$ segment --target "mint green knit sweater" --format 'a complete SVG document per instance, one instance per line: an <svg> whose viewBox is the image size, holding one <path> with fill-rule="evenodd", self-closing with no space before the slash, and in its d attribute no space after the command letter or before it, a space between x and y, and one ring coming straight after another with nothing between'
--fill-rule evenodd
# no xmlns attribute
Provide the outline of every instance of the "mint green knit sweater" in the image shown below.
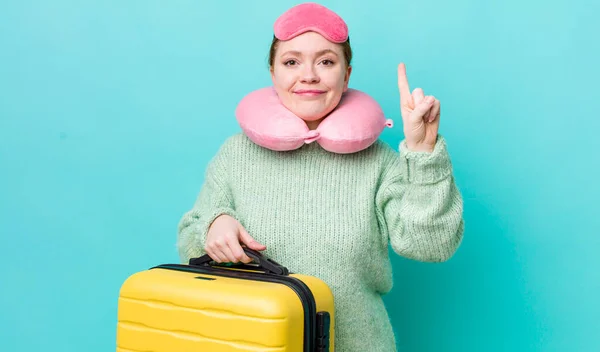
<svg viewBox="0 0 600 352"><path fill-rule="evenodd" d="M267 246L265 254L294 272L319 277L330 286L334 294L336 309L336 352L387 352L396 351L394 334L382 298L392 287L392 270L388 254L388 244L399 255L419 261L438 262L448 260L457 249L463 237L463 202L454 180L444 138L439 136L433 153L408 151L402 141L399 153L381 141L358 153L344 155L327 152L316 143L308 144L295 151L277 152L258 146L241 133L228 139L208 166L203 186L193 208L181 218L177 243L182 263L187 263L189 258L204 255L204 242L209 225L219 214L228 214L236 218L258 242Z"/></svg>

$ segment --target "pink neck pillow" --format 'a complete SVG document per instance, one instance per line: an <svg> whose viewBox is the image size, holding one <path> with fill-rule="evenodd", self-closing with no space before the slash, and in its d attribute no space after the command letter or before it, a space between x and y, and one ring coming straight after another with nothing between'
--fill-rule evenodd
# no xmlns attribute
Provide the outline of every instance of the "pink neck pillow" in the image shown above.
<svg viewBox="0 0 600 352"><path fill-rule="evenodd" d="M357 152L366 149L376 141L385 127L393 127L393 120L385 118L383 111L377 102L367 94L354 89L349 89L344 93L338 106L321 122L316 130L309 130L306 122L294 114L281 103L274 87L266 87L252 92L243 98L237 107L235 112L237 120L246 136L255 143L263 147L276 151L288 151L298 149L303 145L317 141L325 150L335 153L345 154Z"/></svg>

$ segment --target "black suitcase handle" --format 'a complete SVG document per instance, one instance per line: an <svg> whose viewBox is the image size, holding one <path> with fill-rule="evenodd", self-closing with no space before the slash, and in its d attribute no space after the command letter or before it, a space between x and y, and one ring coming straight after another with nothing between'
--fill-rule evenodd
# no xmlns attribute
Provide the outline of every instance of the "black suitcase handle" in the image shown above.
<svg viewBox="0 0 600 352"><path fill-rule="evenodd" d="M289 270L285 267L281 265L273 260L267 257L258 251L246 247L242 247L247 256L254 260L257 263L259 268L263 269L266 273L270 273L280 275L289 275ZM210 263L214 260L207 254L197 258L191 258L189 261L189 265L198 266L210 266ZM242 262L238 264L234 264L233 267L243 269L256 270L257 267L243 264Z"/></svg>

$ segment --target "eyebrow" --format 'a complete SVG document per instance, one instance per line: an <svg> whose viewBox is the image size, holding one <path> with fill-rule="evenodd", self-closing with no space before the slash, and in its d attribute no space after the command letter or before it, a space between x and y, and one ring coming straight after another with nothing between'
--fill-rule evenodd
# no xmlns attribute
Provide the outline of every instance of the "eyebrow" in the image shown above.
<svg viewBox="0 0 600 352"><path fill-rule="evenodd" d="M329 53L334 54L337 58L338 54L336 52L330 49L325 49L316 53L316 56L320 56L324 54ZM290 54L293 55L297 56L301 56L302 54L301 52L291 50L293 51L288 51L283 53L282 56Z"/></svg>

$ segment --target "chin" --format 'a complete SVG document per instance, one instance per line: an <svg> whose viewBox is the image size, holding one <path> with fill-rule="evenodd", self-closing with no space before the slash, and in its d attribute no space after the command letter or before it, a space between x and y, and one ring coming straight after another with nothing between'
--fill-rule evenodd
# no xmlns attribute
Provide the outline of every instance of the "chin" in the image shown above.
<svg viewBox="0 0 600 352"><path fill-rule="evenodd" d="M328 115L333 109L335 107L331 107L324 110L321 106L321 108L315 109L298 109L295 113L296 115L305 121L317 121L322 119Z"/></svg>
<svg viewBox="0 0 600 352"><path fill-rule="evenodd" d="M324 118L327 114L327 112L321 112L319 113L297 113L296 115L305 121L310 122L318 121Z"/></svg>

